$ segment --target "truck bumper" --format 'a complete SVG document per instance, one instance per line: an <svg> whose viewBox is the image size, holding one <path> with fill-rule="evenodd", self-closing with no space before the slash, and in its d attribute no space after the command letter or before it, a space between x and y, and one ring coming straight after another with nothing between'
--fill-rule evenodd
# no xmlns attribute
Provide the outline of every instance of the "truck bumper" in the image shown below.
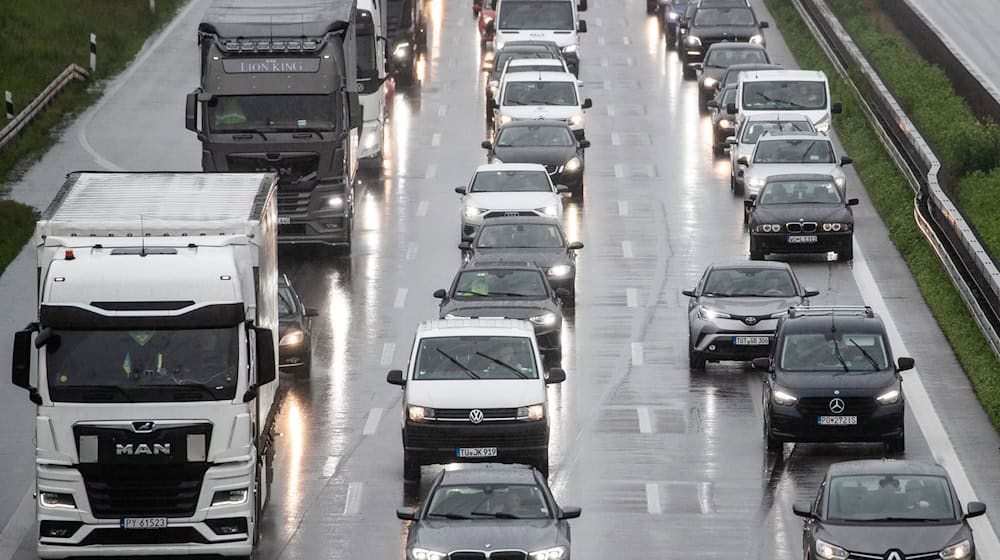
<svg viewBox="0 0 1000 560"><path fill-rule="evenodd" d="M351 240L351 224L353 216L353 186L340 185L333 186L318 185L311 191L282 190L279 185L278 204L278 243L283 244L314 243L333 245L349 245Z"/></svg>

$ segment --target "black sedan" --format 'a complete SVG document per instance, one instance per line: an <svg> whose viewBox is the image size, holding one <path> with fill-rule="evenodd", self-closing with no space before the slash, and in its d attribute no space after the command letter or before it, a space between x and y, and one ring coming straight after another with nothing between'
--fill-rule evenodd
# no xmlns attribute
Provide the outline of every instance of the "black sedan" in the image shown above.
<svg viewBox="0 0 1000 560"><path fill-rule="evenodd" d="M842 261L853 259L853 233L854 221L851 207L858 204L858 199L845 199L845 189L838 187L830 175L797 175L777 175L768 177L759 194L753 195L745 202L748 211L747 219L750 236L750 256L752 260L762 260L768 253L823 253L834 251Z"/></svg>
<svg viewBox="0 0 1000 560"><path fill-rule="evenodd" d="M498 132L494 141L483 141L482 147L487 150L488 163L535 163L544 165L554 184L566 185L575 196L582 197L584 192L584 150L590 146L590 140L578 140L568 125L562 121L536 120L520 120L504 125Z"/></svg>
<svg viewBox="0 0 1000 560"><path fill-rule="evenodd" d="M561 331L563 319L559 297L570 295L564 289L552 290L543 271L533 264L526 262L498 262L494 263L481 263L463 268L457 274L449 290L441 289L434 292L435 297L441 299L439 313L441 319L466 318L504 318L528 320L532 323L540 350L548 363L558 364L561 359Z"/></svg>
<svg viewBox="0 0 1000 560"><path fill-rule="evenodd" d="M303 306L298 295L285 275L279 275L278 292L279 320L279 369L304 377L309 376L311 367L311 318L319 315L317 310Z"/></svg>
<svg viewBox="0 0 1000 560"><path fill-rule="evenodd" d="M435 477L419 512L410 507L398 508L395 513L399 519L412 522L408 532L406 547L406 560L442 560L462 558L517 558L535 560L569 560L571 549L570 519L578 518L582 510L577 507L560 507L556 502L542 475L536 470L526 466L486 463L459 470L443 470Z"/></svg>
<svg viewBox="0 0 1000 560"><path fill-rule="evenodd" d="M737 88L733 87L729 87L719 93L719 97L708 102L711 116L712 126L712 146L713 154L719 156L723 155L728 146L727 139L735 134L735 117L720 109L730 103L736 101Z"/></svg>
<svg viewBox="0 0 1000 560"><path fill-rule="evenodd" d="M708 47L703 62L695 65L700 72L698 83L699 87L699 107L704 109L708 100L712 99L721 86L721 81L726 71L730 66L738 64L770 64L771 60L763 45L737 42L724 42L714 44Z"/></svg>
<svg viewBox="0 0 1000 560"><path fill-rule="evenodd" d="M940 465L915 461L893 460L861 460L836 463L829 467L815 500L810 504L797 504L792 508L795 514L804 518L803 547L805 560L878 559L893 560L916 559L973 560L977 557L973 534L967 520L984 514L987 506L980 502L969 502L964 513L948 474Z"/></svg>
<svg viewBox="0 0 1000 560"><path fill-rule="evenodd" d="M753 9L748 6L739 4L730 6L697 7L690 18L681 24L684 35L678 49L683 67L683 74L686 79L693 79L697 76L695 64L701 63L708 48L715 43L727 41L747 42L753 44L765 45L765 40L761 30L768 27L768 22L758 21Z"/></svg>
<svg viewBox="0 0 1000 560"><path fill-rule="evenodd" d="M536 58L559 59L563 58L560 48L554 42L546 41L518 41L505 46L494 53L492 59L485 61L482 69L488 72L485 93L486 104L485 111L487 127L492 126L493 115L496 108L495 96L499 85L500 76L507 62L514 59L527 58Z"/></svg>
<svg viewBox="0 0 1000 560"><path fill-rule="evenodd" d="M467 263L508 261L531 262L546 272L546 276L553 290L565 289L569 294L562 299L566 302L575 302L576 252L584 247L580 242L567 242L561 221L557 219L534 216L488 218L472 242L466 242L459 245Z"/></svg>
<svg viewBox="0 0 1000 560"><path fill-rule="evenodd" d="M679 23L685 14L690 4L694 3L694 0L661 0L659 8L662 29L663 29L666 47L669 51L676 48Z"/></svg>

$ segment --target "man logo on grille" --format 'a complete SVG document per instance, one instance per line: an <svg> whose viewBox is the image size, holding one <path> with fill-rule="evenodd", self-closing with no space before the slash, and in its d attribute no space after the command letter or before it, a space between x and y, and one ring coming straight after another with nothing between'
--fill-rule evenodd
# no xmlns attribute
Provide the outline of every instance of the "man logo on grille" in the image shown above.
<svg viewBox="0 0 1000 560"><path fill-rule="evenodd" d="M837 414L841 414L845 410L846 406L845 402L840 398L833 398L829 403L829 408L832 413Z"/></svg>
<svg viewBox="0 0 1000 560"><path fill-rule="evenodd" d="M469 419L472 424L479 424L483 422L484 418L484 413L479 409L472 409L469 414Z"/></svg>
<svg viewBox="0 0 1000 560"><path fill-rule="evenodd" d="M149 421L137 421L132 423L132 427L135 432L148 432L152 431L154 427L154 423Z"/></svg>

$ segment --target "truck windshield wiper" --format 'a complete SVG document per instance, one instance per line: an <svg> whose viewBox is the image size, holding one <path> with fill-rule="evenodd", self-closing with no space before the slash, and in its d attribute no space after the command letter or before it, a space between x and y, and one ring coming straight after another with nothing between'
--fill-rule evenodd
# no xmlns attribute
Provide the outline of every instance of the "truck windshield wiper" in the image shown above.
<svg viewBox="0 0 1000 560"><path fill-rule="evenodd" d="M442 517L447 519L458 520L468 520L472 518L465 515L449 512L445 513L431 512L426 515L436 517Z"/></svg>
<svg viewBox="0 0 1000 560"><path fill-rule="evenodd" d="M122 396L126 402L135 402L128 391L121 387L116 385L88 385L86 386L76 386L71 388L83 391L112 391Z"/></svg>
<svg viewBox="0 0 1000 560"><path fill-rule="evenodd" d="M229 133L234 135L246 133L258 134L266 141L270 140L265 133L259 129L253 128L249 128L245 129L229 129L220 132Z"/></svg>
<svg viewBox="0 0 1000 560"><path fill-rule="evenodd" d="M850 343L854 345L868 360L872 365L874 369L872 370L877 371L881 369L878 363L868 351L867 351L861 346L852 338L848 339Z"/></svg>
<svg viewBox="0 0 1000 560"><path fill-rule="evenodd" d="M454 357L439 348L436 350L447 359L453 363L461 368L467 374L474 379L480 379L480 376L474 372Z"/></svg>
<svg viewBox="0 0 1000 560"><path fill-rule="evenodd" d="M181 390L194 389L209 396L209 400L216 400L217 396L213 390L200 384L177 383L173 385L160 384L156 385L142 385L142 387L147 388Z"/></svg>
<svg viewBox="0 0 1000 560"><path fill-rule="evenodd" d="M835 355L842 366L844 372L848 372L850 368L849 367L843 357L839 349L839 345L835 339L833 339L834 348L835 352Z"/></svg>
<svg viewBox="0 0 1000 560"><path fill-rule="evenodd" d="M507 363L492 356L477 351L476 354L499 365L508 369L515 373L519 377L523 379L528 379L528 376L526 375L518 369Z"/></svg>
<svg viewBox="0 0 1000 560"><path fill-rule="evenodd" d="M521 517L510 513L502 512L483 512L473 511L470 515L476 516L491 517L501 519L521 519Z"/></svg>

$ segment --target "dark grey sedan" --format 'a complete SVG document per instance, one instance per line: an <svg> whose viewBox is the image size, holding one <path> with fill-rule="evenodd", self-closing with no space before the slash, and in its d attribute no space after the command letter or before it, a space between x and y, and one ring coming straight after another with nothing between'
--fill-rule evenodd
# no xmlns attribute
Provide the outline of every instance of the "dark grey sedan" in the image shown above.
<svg viewBox="0 0 1000 560"><path fill-rule="evenodd" d="M811 504L797 504L792 508L795 514L804 518L803 551L805 560L883 559L888 560L922 559L973 560L977 557L973 534L966 519L985 514L986 506L980 502L969 502L964 513L946 470L939 465L907 460L860 460L837 463L830 466L815 499Z"/></svg>
<svg viewBox="0 0 1000 560"><path fill-rule="evenodd" d="M569 519L580 517L581 509L577 507L558 507L542 475L536 470L528 466L485 463L466 469L441 471L435 478L420 511L408 507L396 509L398 519L414 522L409 529L406 546L406 560L443 560L463 558L491 558L495 560L569 560L571 543Z"/></svg>
<svg viewBox="0 0 1000 560"><path fill-rule="evenodd" d="M544 165L554 184L566 185L575 197L582 197L584 193L584 150L592 145L589 140L578 140L568 125L563 121L541 120L520 120L505 125L497 132L494 142L484 141L481 146L487 150L488 163L535 163Z"/></svg>
<svg viewBox="0 0 1000 560"><path fill-rule="evenodd" d="M286 371L302 377L309 377L311 370L311 328L312 318L318 315L318 310L311 308L305 307L285 274L280 274L278 285L279 325L279 367L282 371Z"/></svg>

